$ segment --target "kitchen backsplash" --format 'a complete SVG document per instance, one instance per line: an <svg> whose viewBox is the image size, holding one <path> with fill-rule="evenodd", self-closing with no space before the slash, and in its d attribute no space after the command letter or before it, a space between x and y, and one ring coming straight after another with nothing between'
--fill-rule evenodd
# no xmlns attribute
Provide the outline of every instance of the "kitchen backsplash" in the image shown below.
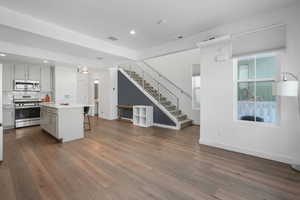
<svg viewBox="0 0 300 200"><path fill-rule="evenodd" d="M3 104L13 104L13 99L16 98L20 99L24 96L31 96L33 98L41 99L45 97L48 93L49 96L52 96L51 93L47 92L24 92L8 91L3 91Z"/></svg>

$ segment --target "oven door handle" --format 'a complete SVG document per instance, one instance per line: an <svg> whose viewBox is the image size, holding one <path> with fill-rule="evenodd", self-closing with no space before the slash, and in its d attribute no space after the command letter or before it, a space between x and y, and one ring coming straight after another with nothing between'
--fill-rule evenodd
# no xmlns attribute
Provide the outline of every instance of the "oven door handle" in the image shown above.
<svg viewBox="0 0 300 200"><path fill-rule="evenodd" d="M40 106L27 106L29 107L23 106L25 107L15 107L15 109L19 109L30 108L40 108Z"/></svg>

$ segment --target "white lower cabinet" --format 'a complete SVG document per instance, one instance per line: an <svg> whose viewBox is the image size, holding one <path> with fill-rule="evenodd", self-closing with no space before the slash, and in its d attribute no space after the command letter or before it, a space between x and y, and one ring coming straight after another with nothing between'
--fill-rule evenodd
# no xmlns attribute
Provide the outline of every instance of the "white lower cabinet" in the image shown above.
<svg viewBox="0 0 300 200"><path fill-rule="evenodd" d="M58 139L61 139L61 137L59 136L57 128L58 126L59 121L58 120L58 115L57 110L53 109L50 109L45 107L41 107L41 111L40 115L41 121L41 127L50 134Z"/></svg>
<svg viewBox="0 0 300 200"><path fill-rule="evenodd" d="M3 91L13 91L13 87L14 73L14 65L12 64L4 64L3 67L2 77Z"/></svg>
<svg viewBox="0 0 300 200"><path fill-rule="evenodd" d="M14 115L15 111L13 107L5 107L4 105L3 110L3 128L6 129L14 128L15 121L15 117Z"/></svg>
<svg viewBox="0 0 300 200"><path fill-rule="evenodd" d="M58 125L58 120L57 120L58 118L56 113L52 113L49 115L50 117L49 116L50 120L50 124L49 122L50 126L50 132L54 137L59 138L57 127Z"/></svg>
<svg viewBox="0 0 300 200"><path fill-rule="evenodd" d="M133 124L137 126L146 127L154 126L153 125L153 107L151 106L133 106Z"/></svg>

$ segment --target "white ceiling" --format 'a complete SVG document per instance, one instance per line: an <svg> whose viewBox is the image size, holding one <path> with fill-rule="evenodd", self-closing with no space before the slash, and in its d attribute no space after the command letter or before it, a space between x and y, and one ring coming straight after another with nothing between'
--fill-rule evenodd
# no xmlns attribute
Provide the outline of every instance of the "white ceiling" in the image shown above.
<svg viewBox="0 0 300 200"><path fill-rule="evenodd" d="M12 43L33 48L42 49L57 53L69 55L76 57L88 59L95 61L95 63L99 63L99 65L109 65L113 63L125 59L120 57L83 47L73 44L49 38L35 34L20 30L0 25L0 36L1 41ZM2 60L11 60L15 59L17 61L22 61L31 63L35 64L42 63L43 59L27 59L27 57L17 56L13 56L11 55L6 57L2 58ZM102 60L98 60L97 57L102 57ZM79 65L83 63L73 63Z"/></svg>
<svg viewBox="0 0 300 200"><path fill-rule="evenodd" d="M55 64L54 62L50 61L46 64L42 62L45 61L39 58L36 58L23 56L11 54L6 54L6 56L4 57L0 57L0 61L3 63L12 63L17 64L15 63L29 64L45 66L47 66Z"/></svg>
<svg viewBox="0 0 300 200"><path fill-rule="evenodd" d="M105 39L109 36L115 36L120 40L112 43L137 50L148 48L175 40L178 35L182 35L186 37L228 22L259 13L282 7L298 0L198 0L191 0L187 1L179 0L75 0L22 0L0 0L0 5L24 14L27 14L40 19L101 39ZM156 22L161 19L167 20L166 24L157 25ZM135 36L130 36L129 31L134 28L137 33ZM56 48L57 43L53 44L45 43L49 48ZM76 55L76 47L73 48L70 53ZM87 52L92 57L96 56L95 52ZM26 43L31 41L22 41Z"/></svg>
<svg viewBox="0 0 300 200"><path fill-rule="evenodd" d="M60 65L70 67L80 67L77 65L73 65L69 63L58 62L56 61L48 60L47 59L48 63L44 63L44 60L40 58L31 57L18 55L12 54L6 54L5 58L0 56L0 63L4 64L2 63L22 64L37 65L42 67L45 66L51 66ZM94 68L96 67L89 67L89 72L99 72L108 68L110 67Z"/></svg>

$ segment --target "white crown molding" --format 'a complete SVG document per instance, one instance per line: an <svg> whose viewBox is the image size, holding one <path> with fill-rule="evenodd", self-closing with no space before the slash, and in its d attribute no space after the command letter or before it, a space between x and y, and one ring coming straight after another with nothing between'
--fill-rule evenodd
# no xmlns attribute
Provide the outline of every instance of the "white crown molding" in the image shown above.
<svg viewBox="0 0 300 200"><path fill-rule="evenodd" d="M216 38L209 40L198 42L196 45L201 48L204 47L209 46L220 43L224 42L229 41L231 40L231 36L230 35L226 35L224 36L216 37Z"/></svg>

